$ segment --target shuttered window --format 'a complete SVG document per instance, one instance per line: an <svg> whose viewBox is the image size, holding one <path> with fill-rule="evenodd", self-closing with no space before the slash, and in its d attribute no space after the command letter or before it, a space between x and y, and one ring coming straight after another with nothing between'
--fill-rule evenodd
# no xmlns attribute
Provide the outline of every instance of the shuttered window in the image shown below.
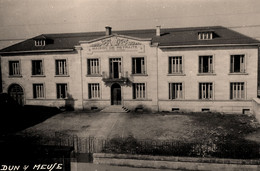
<svg viewBox="0 0 260 171"><path fill-rule="evenodd" d="M182 73L182 67L183 69L182 65L183 61L182 63L182 57L180 56L172 56L174 57L169 57L169 74L180 73Z"/></svg>
<svg viewBox="0 0 260 171"><path fill-rule="evenodd" d="M18 61L9 61L9 75L12 76L20 76L20 62Z"/></svg>
<svg viewBox="0 0 260 171"><path fill-rule="evenodd" d="M42 84L33 84L33 98L37 99L40 98L44 98L45 97L44 92L44 85Z"/></svg>
<svg viewBox="0 0 260 171"><path fill-rule="evenodd" d="M67 98L67 84L61 83L62 84L57 84L57 97L58 99L62 99Z"/></svg>
<svg viewBox="0 0 260 171"><path fill-rule="evenodd" d="M230 99L235 99L233 100L240 99L245 99L245 91L244 82L232 82L234 83L230 83Z"/></svg>
<svg viewBox="0 0 260 171"><path fill-rule="evenodd" d="M89 95L88 93L89 99L99 99L100 97L100 87L99 83L91 83L89 84L88 85L88 91Z"/></svg>
<svg viewBox="0 0 260 171"><path fill-rule="evenodd" d="M230 70L231 68L230 72L233 73L241 73L245 72L245 55L231 55L231 63Z"/></svg>
<svg viewBox="0 0 260 171"><path fill-rule="evenodd" d="M211 56L199 56L199 73L213 73L213 57Z"/></svg>
<svg viewBox="0 0 260 171"><path fill-rule="evenodd" d="M61 59L63 60L56 60L56 75L67 75L68 74L67 69L67 63L65 59Z"/></svg>
<svg viewBox="0 0 260 171"><path fill-rule="evenodd" d="M134 83L133 86L133 99L145 99L146 97L146 88L145 83Z"/></svg>
<svg viewBox="0 0 260 171"><path fill-rule="evenodd" d="M132 74L145 74L145 62L144 57L135 57L137 58L132 58Z"/></svg>
<svg viewBox="0 0 260 171"><path fill-rule="evenodd" d="M32 63L32 75L43 75L43 64L42 60L33 60Z"/></svg>
<svg viewBox="0 0 260 171"><path fill-rule="evenodd" d="M199 99L206 99L210 100L213 99L213 84L211 83L199 83Z"/></svg>
<svg viewBox="0 0 260 171"><path fill-rule="evenodd" d="M169 99L182 99L183 97L183 90L182 83L169 83Z"/></svg>
<svg viewBox="0 0 260 171"><path fill-rule="evenodd" d="M100 74L99 63L99 59L88 59L87 61L88 69L88 73L86 74L91 75Z"/></svg>

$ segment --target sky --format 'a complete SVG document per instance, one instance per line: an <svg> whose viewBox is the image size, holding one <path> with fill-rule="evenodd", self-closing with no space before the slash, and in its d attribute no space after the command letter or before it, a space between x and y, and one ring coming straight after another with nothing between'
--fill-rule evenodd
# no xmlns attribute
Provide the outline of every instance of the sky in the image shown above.
<svg viewBox="0 0 260 171"><path fill-rule="evenodd" d="M159 25L163 28L177 28L186 27L209 26L224 26L253 38L260 40L260 0L0 0L0 49L26 39L34 37L41 34L54 33L67 33L82 32L105 31L105 26L109 25L113 30L154 29Z"/></svg>

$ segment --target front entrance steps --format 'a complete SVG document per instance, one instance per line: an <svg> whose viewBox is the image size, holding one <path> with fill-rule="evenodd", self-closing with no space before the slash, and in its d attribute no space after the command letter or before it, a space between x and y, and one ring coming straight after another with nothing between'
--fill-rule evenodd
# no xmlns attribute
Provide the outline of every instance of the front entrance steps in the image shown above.
<svg viewBox="0 0 260 171"><path fill-rule="evenodd" d="M101 111L101 112L106 113L126 113L130 112L130 110L123 106L119 105L112 105L107 107L106 107L102 110Z"/></svg>

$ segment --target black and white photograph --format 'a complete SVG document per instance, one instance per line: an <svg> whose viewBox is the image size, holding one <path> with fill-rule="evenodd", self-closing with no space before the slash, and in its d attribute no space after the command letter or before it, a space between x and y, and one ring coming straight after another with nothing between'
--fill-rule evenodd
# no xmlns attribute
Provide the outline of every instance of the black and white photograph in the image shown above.
<svg viewBox="0 0 260 171"><path fill-rule="evenodd" d="M0 171L166 171L170 170L185 171L260 171L260 0L254 0L0 0Z"/></svg>

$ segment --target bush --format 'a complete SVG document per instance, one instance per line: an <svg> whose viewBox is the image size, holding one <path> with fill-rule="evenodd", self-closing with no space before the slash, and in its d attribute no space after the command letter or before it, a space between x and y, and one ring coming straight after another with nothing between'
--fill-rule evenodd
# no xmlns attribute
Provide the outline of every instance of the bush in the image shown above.
<svg viewBox="0 0 260 171"><path fill-rule="evenodd" d="M247 159L260 158L259 149L260 151L260 145L256 143L251 142L244 140L236 140L236 141L228 139L223 141L219 143L213 142L196 142L190 143L179 141L171 141L173 142L146 140L137 140L132 136L125 138L119 138L121 137L114 138L107 142L102 152L109 153L134 154L153 155L181 156L190 157L209 157L228 158Z"/></svg>

